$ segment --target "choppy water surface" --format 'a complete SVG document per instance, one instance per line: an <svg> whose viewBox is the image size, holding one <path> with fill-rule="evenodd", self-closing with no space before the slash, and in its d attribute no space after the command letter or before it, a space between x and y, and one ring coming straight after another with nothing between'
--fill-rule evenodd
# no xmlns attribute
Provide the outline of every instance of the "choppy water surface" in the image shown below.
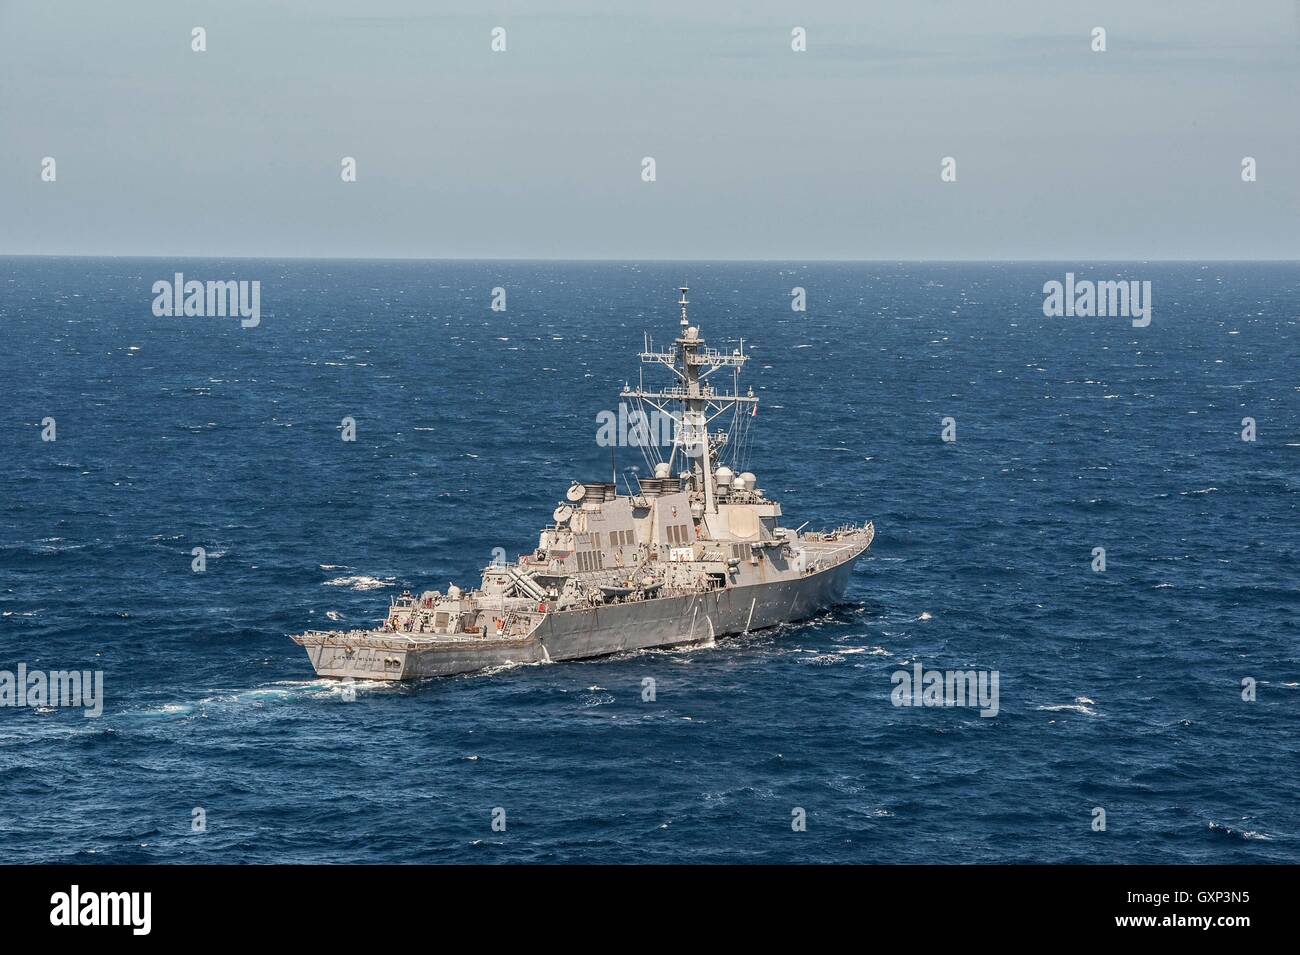
<svg viewBox="0 0 1300 955"><path fill-rule="evenodd" d="M1154 321L1141 330L1120 319L1045 319L1041 286L1067 270L1053 265L501 264L0 259L0 455L0 668L102 669L107 697L102 719L56 709L0 709L0 849L8 860L133 862L744 861L1300 861L1297 791L1300 411L1300 267L1209 264L1071 267L1091 277L1153 280ZM847 603L815 620L689 652L655 652L420 683L363 685L350 703L285 636L304 627L372 623L399 589L471 584L495 547L527 551L570 479L608 474L608 452L594 443L596 412L613 408L647 330L665 342L675 331L675 285L692 284L692 316L716 345L745 337L754 358L743 377L762 398L751 465L794 526L874 519L877 542L857 568ZM180 268L190 277L260 279L263 323L153 317L150 286ZM891 673L914 665L999 671L1000 712L891 706ZM792 287L808 289L808 313L790 311ZM194 546L208 548L207 572L190 572ZM357 442L339 440L341 418L357 419ZM943 417L957 419L957 443L939 440ZM508 311L489 311L495 286L508 289ZM44 417L57 419L57 442L39 440ZM1244 416L1257 419L1258 441L1240 440ZM491 830L492 808L506 808L507 831ZM1093 807L1106 809L1107 831L1092 832ZM194 808L206 810L207 832L190 831ZM791 831L794 808L807 811L807 832ZM1106 572L1089 568L1096 546L1106 548ZM1257 702L1240 698L1245 677L1257 680ZM657 681L656 701L642 701L643 678Z"/></svg>

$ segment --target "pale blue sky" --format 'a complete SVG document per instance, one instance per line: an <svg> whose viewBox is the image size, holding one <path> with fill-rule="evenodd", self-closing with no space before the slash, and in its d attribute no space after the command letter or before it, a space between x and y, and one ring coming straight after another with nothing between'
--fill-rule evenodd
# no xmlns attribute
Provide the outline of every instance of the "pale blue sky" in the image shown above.
<svg viewBox="0 0 1300 955"><path fill-rule="evenodd" d="M0 253L494 258L1047 259L1300 258L1300 4L1295 0L1068 2L1062 0L684 3L671 0L631 6L588 0L488 3L403 0L129 0L0 0ZM340 181L341 157L358 158L359 182ZM957 157L958 182L940 183L940 159ZM509 52L490 52L490 29L507 28ZM208 29L208 53L190 52L190 29ZM1241 157L1258 160L1259 182L1240 181ZM1108 30L1108 53L1089 50L1094 25ZM658 182L641 182L641 157L656 157ZM808 29L808 52L789 49L794 25ZM40 161L57 159L58 182L40 182Z"/></svg>

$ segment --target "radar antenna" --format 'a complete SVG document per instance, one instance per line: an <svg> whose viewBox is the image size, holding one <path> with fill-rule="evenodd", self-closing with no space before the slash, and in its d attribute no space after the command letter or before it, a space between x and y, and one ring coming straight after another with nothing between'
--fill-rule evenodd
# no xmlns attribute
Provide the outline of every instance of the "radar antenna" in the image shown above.
<svg viewBox="0 0 1300 955"><path fill-rule="evenodd" d="M697 328L690 325L687 312L689 287L680 286L680 334L671 350L655 350L648 339L639 357L643 365L656 364L668 368L676 379L674 384L657 390L646 390L643 375L636 390L625 385L621 398L636 400L638 407L638 429L645 436L647 420L644 409L647 404L672 424L672 448L668 460L670 471L680 452L685 475L690 483L690 488L703 494L706 512L716 513L713 463L729 445L729 432L709 430L713 421L729 411L733 413L733 430L740 434L748 430L742 418L755 414L758 399L752 392L740 394L738 379L740 369L748 359L742 343L731 354L707 347ZM724 367L733 371L733 388L728 392L716 391L707 379ZM653 468L659 453L654 440L641 443L647 462ZM737 445L732 447L733 456L741 450Z"/></svg>

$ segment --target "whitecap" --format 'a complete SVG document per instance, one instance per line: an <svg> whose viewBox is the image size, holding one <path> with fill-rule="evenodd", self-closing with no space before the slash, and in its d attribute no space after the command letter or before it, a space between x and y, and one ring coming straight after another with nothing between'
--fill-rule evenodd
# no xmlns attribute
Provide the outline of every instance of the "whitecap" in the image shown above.
<svg viewBox="0 0 1300 955"><path fill-rule="evenodd" d="M805 651L812 654L811 656L800 658L801 662L818 665L828 665L843 662L843 656L837 653L815 653L811 651Z"/></svg>
<svg viewBox="0 0 1300 955"><path fill-rule="evenodd" d="M191 714L195 708L191 703L170 703L161 706L142 709L135 714L144 717L166 717L185 716Z"/></svg>
<svg viewBox="0 0 1300 955"><path fill-rule="evenodd" d="M1211 820L1208 824L1209 829L1222 832L1226 835L1237 837L1246 840L1254 840L1271 841L1272 837L1265 833L1254 830L1239 830L1235 829L1230 826L1220 824Z"/></svg>
<svg viewBox="0 0 1300 955"><path fill-rule="evenodd" d="M394 586L395 582L392 578L385 580L366 575L355 575L339 577L323 582L323 585L347 587L356 591L366 591Z"/></svg>
<svg viewBox="0 0 1300 955"><path fill-rule="evenodd" d="M1083 715L1095 716L1096 712L1089 707L1085 705L1075 703L1072 704L1041 705L1035 708L1040 711L1057 712L1074 712Z"/></svg>

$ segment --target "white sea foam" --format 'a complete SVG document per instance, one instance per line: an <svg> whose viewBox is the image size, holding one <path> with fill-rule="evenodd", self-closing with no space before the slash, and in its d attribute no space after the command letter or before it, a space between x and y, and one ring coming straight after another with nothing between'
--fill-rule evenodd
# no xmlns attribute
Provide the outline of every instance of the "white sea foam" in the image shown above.
<svg viewBox="0 0 1300 955"><path fill-rule="evenodd" d="M1088 706L1077 703L1067 704L1041 705L1035 708L1040 711L1057 712L1074 712L1082 715L1095 716L1096 712Z"/></svg>
<svg viewBox="0 0 1300 955"><path fill-rule="evenodd" d="M816 653L812 651L804 651L811 654L807 657L801 658L801 662L818 665L831 665L837 663L843 662L843 656L837 653Z"/></svg>
<svg viewBox="0 0 1300 955"><path fill-rule="evenodd" d="M1222 832L1227 835L1234 836L1246 840L1251 840L1272 841L1272 836L1262 832L1254 830L1240 830L1211 821L1207 824L1209 829Z"/></svg>
<svg viewBox="0 0 1300 955"><path fill-rule="evenodd" d="M366 575L353 575L340 577L325 581L323 585L347 587L356 591L366 591L394 586L395 580L391 578L384 580Z"/></svg>
<svg viewBox="0 0 1300 955"><path fill-rule="evenodd" d="M171 703L160 706L148 708L136 711L136 715L144 717L174 717L190 715L194 710L193 704L185 703Z"/></svg>
<svg viewBox="0 0 1300 955"><path fill-rule="evenodd" d="M469 678L488 677L522 667L540 666L548 664L552 661L546 660L545 661L525 662L506 661L503 663L483 668L479 670L467 673L459 674L457 678Z"/></svg>

